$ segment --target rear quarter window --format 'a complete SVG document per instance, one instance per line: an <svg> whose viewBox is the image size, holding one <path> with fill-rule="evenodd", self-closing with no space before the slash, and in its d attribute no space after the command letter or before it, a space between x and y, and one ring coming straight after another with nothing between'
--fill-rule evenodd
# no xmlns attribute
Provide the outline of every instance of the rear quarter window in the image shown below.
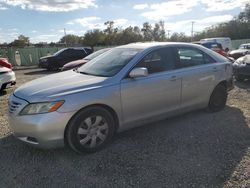
<svg viewBox="0 0 250 188"><path fill-rule="evenodd" d="M201 50L196 48L190 47L178 47L176 48L177 52L177 58L176 67L178 68L182 68L196 66L205 64L214 63L215 61L208 55Z"/></svg>
<svg viewBox="0 0 250 188"><path fill-rule="evenodd" d="M211 50L204 49L205 53L206 53L210 56L211 60L212 58L214 62L230 62L229 59L228 59L225 57L219 54L218 53Z"/></svg>

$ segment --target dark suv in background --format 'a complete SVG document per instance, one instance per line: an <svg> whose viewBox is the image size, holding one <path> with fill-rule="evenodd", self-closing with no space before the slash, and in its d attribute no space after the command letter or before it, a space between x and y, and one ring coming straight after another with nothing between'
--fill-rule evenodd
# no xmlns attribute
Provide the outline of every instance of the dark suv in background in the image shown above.
<svg viewBox="0 0 250 188"><path fill-rule="evenodd" d="M93 52L92 48L86 47L79 48L81 47L77 48L65 48L61 50L50 56L41 57L39 60L39 67L48 69L49 70L57 70L67 63L76 60L81 59L87 56Z"/></svg>

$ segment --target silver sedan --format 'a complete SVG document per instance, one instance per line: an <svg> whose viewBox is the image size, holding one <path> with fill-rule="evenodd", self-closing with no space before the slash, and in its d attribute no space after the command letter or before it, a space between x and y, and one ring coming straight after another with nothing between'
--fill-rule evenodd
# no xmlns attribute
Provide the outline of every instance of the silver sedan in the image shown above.
<svg viewBox="0 0 250 188"><path fill-rule="evenodd" d="M53 148L67 145L74 150L80 153L85 152L94 152L104 147L111 139L115 133L154 121L193 110L206 108L212 111L218 111L223 109L226 103L228 90L232 88L232 65L228 60L216 53L201 46L184 43L135 43L114 48L77 69L51 75L32 81L18 88L11 96L9 100L9 122L14 134L18 139L35 146L43 148Z"/></svg>

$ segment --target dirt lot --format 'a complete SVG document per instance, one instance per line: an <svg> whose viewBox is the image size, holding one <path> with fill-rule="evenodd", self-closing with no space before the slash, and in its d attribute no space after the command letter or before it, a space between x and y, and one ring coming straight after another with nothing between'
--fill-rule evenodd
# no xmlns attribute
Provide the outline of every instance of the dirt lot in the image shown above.
<svg viewBox="0 0 250 188"><path fill-rule="evenodd" d="M7 101L9 94L14 90L10 90L0 94L0 187L112 187L250 187L250 85L250 81L243 83L236 83L235 89L230 92L227 107L222 111L218 113L208 113L204 111L198 111L177 117L158 122L138 128L116 135L112 143L105 149L97 153L81 156L74 153L67 149L49 150L39 150L26 145L13 138L9 129L6 113L7 111ZM17 87L28 81L48 74L48 72L38 69L29 69L16 71L18 83Z"/></svg>

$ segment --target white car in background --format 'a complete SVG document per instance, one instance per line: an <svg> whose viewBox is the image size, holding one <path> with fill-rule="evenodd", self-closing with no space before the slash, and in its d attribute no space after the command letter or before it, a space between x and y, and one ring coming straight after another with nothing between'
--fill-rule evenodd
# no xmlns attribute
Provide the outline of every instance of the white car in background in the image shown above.
<svg viewBox="0 0 250 188"><path fill-rule="evenodd" d="M216 38L210 38L202 39L199 41L203 43L206 42L214 42L218 43L222 45L223 50L225 50L225 52L231 51L232 49L232 42L230 38L228 37L218 37Z"/></svg>
<svg viewBox="0 0 250 188"><path fill-rule="evenodd" d="M4 67L0 66L0 91L1 91L12 86L16 84L16 79L15 74L11 69Z"/></svg>

